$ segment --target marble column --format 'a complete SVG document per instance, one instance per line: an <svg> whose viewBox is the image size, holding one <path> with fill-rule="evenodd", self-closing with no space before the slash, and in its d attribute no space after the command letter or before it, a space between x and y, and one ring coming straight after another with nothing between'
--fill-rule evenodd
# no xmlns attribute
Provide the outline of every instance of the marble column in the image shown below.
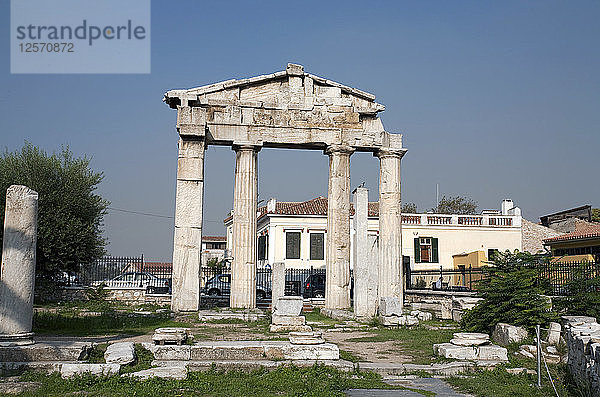
<svg viewBox="0 0 600 397"><path fill-rule="evenodd" d="M379 298L386 297L396 297L402 305L404 292L402 260L401 203L401 159L405 152L404 150L389 150L381 149L377 154L380 160L379 201L379 263L378 290Z"/></svg>
<svg viewBox="0 0 600 397"><path fill-rule="evenodd" d="M377 312L377 297L378 275L377 263L375 260L377 253L373 257L371 249L373 242L369 243L368 232L368 189L363 187L358 187L354 192L354 215L353 219L354 231L353 251L354 259L354 312L357 317L374 317Z"/></svg>
<svg viewBox="0 0 600 397"><path fill-rule="evenodd" d="M235 178L234 187L232 251L233 256L231 278L230 308L256 308L256 256L257 234L257 201L258 163L257 159L260 148L252 145L234 145L233 149L236 153Z"/></svg>
<svg viewBox="0 0 600 397"><path fill-rule="evenodd" d="M326 149L325 153L329 155L328 207L327 226L326 278L325 307L332 309L345 309L350 308L350 155L354 152L351 147L339 145L332 145Z"/></svg>
<svg viewBox="0 0 600 397"><path fill-rule="evenodd" d="M7 189L0 280L0 346L32 344L32 325L36 259L37 227L38 193L25 186L13 185Z"/></svg>
<svg viewBox="0 0 600 397"><path fill-rule="evenodd" d="M205 142L203 138L179 138L176 196L172 286L172 294L171 309L176 312L191 311L197 311L199 307L200 295L200 281L202 225L203 211L203 190Z"/></svg>

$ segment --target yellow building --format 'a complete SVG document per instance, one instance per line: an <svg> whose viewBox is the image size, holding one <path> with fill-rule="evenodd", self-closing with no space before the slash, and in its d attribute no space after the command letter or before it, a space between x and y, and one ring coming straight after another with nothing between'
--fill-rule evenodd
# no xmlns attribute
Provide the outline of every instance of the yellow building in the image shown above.
<svg viewBox="0 0 600 397"><path fill-rule="evenodd" d="M600 224L580 221L576 225L575 232L565 234L544 240L544 244L550 248L553 256L552 262L556 263L577 262L600 262Z"/></svg>

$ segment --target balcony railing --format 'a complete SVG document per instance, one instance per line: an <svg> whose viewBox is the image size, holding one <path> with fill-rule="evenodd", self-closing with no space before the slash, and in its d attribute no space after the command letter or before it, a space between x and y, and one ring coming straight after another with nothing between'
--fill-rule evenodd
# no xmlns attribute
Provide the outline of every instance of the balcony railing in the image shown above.
<svg viewBox="0 0 600 397"><path fill-rule="evenodd" d="M455 226L506 227L517 227L521 226L521 218L517 216L487 215L456 215L434 214L408 214L402 213L402 223L405 225L447 225Z"/></svg>

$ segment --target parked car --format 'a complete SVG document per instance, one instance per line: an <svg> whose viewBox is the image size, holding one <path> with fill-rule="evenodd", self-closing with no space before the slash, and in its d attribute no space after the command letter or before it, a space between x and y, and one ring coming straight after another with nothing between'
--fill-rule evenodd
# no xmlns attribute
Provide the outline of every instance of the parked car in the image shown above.
<svg viewBox="0 0 600 397"><path fill-rule="evenodd" d="M146 292L150 294L157 293L167 294L171 292L171 279L164 278L160 278L155 275L148 272L126 272L111 279L93 283L93 285L105 284L108 288L137 288L141 287L146 289Z"/></svg>
<svg viewBox="0 0 600 397"><path fill-rule="evenodd" d="M326 273L315 273L308 276L305 281L303 287L303 292L302 296L305 298L315 298L320 299L325 297ZM354 281L351 277L350 294L350 298L353 298Z"/></svg>
<svg viewBox="0 0 600 397"><path fill-rule="evenodd" d="M226 296L230 295L231 285L231 274L218 274L207 281L205 286L203 289L204 294L211 296ZM271 290L268 286L257 284L256 291L256 296L258 300L261 300L271 296Z"/></svg>

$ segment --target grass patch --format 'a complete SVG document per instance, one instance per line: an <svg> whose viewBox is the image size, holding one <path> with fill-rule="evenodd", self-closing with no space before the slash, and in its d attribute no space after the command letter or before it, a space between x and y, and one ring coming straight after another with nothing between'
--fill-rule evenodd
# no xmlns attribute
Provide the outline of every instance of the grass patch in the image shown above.
<svg viewBox="0 0 600 397"><path fill-rule="evenodd" d="M145 370L151 368L151 363L154 359L153 353L151 352L140 344L135 344L135 348L136 360L132 365L122 365L120 373L130 373Z"/></svg>
<svg viewBox="0 0 600 397"><path fill-rule="evenodd" d="M328 327L328 328L332 327L337 324L341 324L342 322L328 317L320 314L320 308L316 308L310 312L303 312L302 315L304 315L307 321L316 322L320 322L324 324L324 327Z"/></svg>
<svg viewBox="0 0 600 397"><path fill-rule="evenodd" d="M356 355L351 352L344 350L340 349L339 352L340 359L341 359L355 363L362 361L361 357Z"/></svg>
<svg viewBox="0 0 600 397"><path fill-rule="evenodd" d="M69 394L84 392L86 396L150 396L165 395L188 396L209 395L214 397L223 396L325 396L344 396L344 390L354 388L407 389L399 386L391 386L383 382L379 375L368 372L359 372L349 373L317 365L309 368L300 368L293 366L282 367L273 371L259 370L253 372L231 371L226 372L214 370L190 373L188 379L183 381L160 379L141 381L129 378L84 376L66 380L61 379L59 374L48 375L40 373L29 373L22 376L21 380L41 382L42 386L38 391L20 394L24 396L63 396ZM429 397L433 393L421 392Z"/></svg>
<svg viewBox="0 0 600 397"><path fill-rule="evenodd" d="M433 355L433 344L447 342L451 339L455 330L449 329L430 329L420 324L419 326L410 328L406 327L390 328L378 328L371 330L374 335L347 339L346 342L379 342L394 341L401 353L411 357L411 363L418 364L429 364L433 362L439 362L440 358Z"/></svg>
<svg viewBox="0 0 600 397"><path fill-rule="evenodd" d="M94 346L89 355L88 360L89 363L105 363L104 353L106 352L108 345L108 343L102 343L95 346Z"/></svg>
<svg viewBox="0 0 600 397"><path fill-rule="evenodd" d="M554 392L545 374L542 380L542 388L538 389L536 385L537 381L537 375L523 374L513 375L506 372L506 366L502 365L497 367L493 371L487 370L478 370L465 377L452 377L446 379L448 383L462 391L468 392L480 397L542 397L553 396ZM566 366L551 366L550 371L560 396L575 395L568 393L567 389L566 370Z"/></svg>
<svg viewBox="0 0 600 397"><path fill-rule="evenodd" d="M103 311L98 314L84 315L78 310L59 310L55 312L35 312L33 320L33 332L40 334L56 334L74 336L111 335L115 334L138 335L150 332L159 327L170 327L185 326L186 324L172 320L169 313L158 313L150 315L140 315L128 312L123 312L112 310Z"/></svg>

